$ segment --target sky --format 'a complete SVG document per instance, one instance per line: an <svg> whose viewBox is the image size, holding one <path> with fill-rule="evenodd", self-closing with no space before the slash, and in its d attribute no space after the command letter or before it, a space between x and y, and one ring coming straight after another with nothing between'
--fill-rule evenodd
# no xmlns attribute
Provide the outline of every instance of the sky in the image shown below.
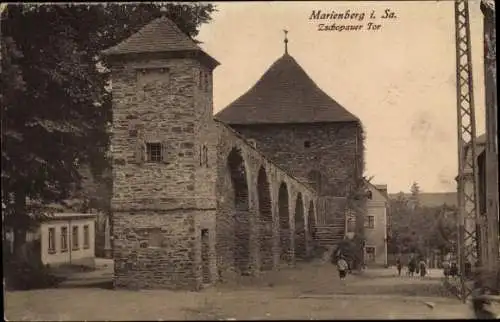
<svg viewBox="0 0 500 322"><path fill-rule="evenodd" d="M301 2L216 2L217 10L211 22L202 26L197 39L203 42L201 47L221 63L214 72L214 113L218 112L247 91L284 52L284 29L288 30L289 52L323 91L361 119L366 133L366 174L377 184L387 184L389 192L408 191L415 180L423 192L456 191L455 177L458 171L456 99L454 1L418 1L376 2L349 1L321 2L306 1ZM469 1L470 12L474 89L478 135L484 132L483 27L479 1ZM313 10L342 13L365 13L365 20L309 20ZM319 23L343 25L366 25L362 31L318 31ZM382 25L378 30L365 30L371 10L375 10L374 24ZM393 19L380 19L387 8L397 16Z"/></svg>

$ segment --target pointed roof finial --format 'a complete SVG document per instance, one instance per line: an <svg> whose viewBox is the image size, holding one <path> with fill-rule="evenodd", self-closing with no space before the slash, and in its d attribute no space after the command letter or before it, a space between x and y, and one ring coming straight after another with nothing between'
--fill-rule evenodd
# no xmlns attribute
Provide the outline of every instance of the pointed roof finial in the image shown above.
<svg viewBox="0 0 500 322"><path fill-rule="evenodd" d="M284 44L285 42L285 54L288 54L288 40L287 38L288 30L283 30L285 35Z"/></svg>

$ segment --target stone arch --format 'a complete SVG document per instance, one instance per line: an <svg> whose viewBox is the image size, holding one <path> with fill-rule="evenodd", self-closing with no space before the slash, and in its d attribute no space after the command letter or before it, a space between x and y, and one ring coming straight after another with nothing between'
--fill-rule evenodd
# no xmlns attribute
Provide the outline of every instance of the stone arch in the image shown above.
<svg viewBox="0 0 500 322"><path fill-rule="evenodd" d="M294 233L295 241L295 259L302 260L306 259L306 233L304 215L304 207L303 203L302 194L299 192L296 198L295 207L294 217L295 227L295 235Z"/></svg>
<svg viewBox="0 0 500 322"><path fill-rule="evenodd" d="M287 261L291 259L289 255L290 251L290 227L289 204L288 189L285 181L280 184L278 195L279 226L280 230L280 238L281 254L281 258Z"/></svg>
<svg viewBox="0 0 500 322"><path fill-rule="evenodd" d="M316 170L310 170L307 176L308 180L313 187L316 191L318 195L321 195L321 193L323 189L324 184L322 176L320 172Z"/></svg>
<svg viewBox="0 0 500 322"><path fill-rule="evenodd" d="M271 197L268 178L264 167L262 166L259 170L258 174L257 185L258 198L259 212L260 232L259 236L260 246L261 270L271 270L273 267L273 221L271 201Z"/></svg>
<svg viewBox="0 0 500 322"><path fill-rule="evenodd" d="M239 149L233 148L229 154L227 160L227 164L229 169L234 195L233 229L235 238L234 240L233 249L234 263L236 270L243 274L249 273L250 265L250 224L249 191L247 181L247 173L244 160Z"/></svg>
<svg viewBox="0 0 500 322"><path fill-rule="evenodd" d="M313 201L312 200L309 202L308 213L308 230L310 235L312 239L316 239L316 225L317 225L315 217L315 210Z"/></svg>

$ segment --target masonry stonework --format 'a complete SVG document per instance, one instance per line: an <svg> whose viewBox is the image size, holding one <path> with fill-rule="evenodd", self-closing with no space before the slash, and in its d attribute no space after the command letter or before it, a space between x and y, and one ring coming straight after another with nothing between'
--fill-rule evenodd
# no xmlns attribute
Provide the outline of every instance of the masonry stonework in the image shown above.
<svg viewBox="0 0 500 322"><path fill-rule="evenodd" d="M314 228L318 221L318 192L302 180L309 170L325 166L333 169L323 172L333 192L341 194L350 183L348 179L356 159L356 126L333 124L320 128L311 125L279 126L258 136L258 131L239 128L243 135L227 124L213 118L213 70L219 63L205 53L168 18L158 18L128 39L103 52L108 56L112 74L113 120L111 143L113 162L113 190L112 205L113 251L115 263L115 287L185 289L198 290L206 284L235 280L242 275L255 275L263 271L288 266L308 257L311 252ZM293 152L308 138L315 144L311 151ZM253 145L249 137L257 139L257 146ZM272 142L266 135L274 137Z"/></svg>
<svg viewBox="0 0 500 322"><path fill-rule="evenodd" d="M312 181L311 174L317 171L320 175L321 194L340 197L346 195L353 182L354 172L353 164L357 163L358 157L357 153L361 148L358 138L359 126L357 122L341 122L337 123L289 124L231 125L237 131L247 138L255 140L258 148L271 160L289 171L292 176L308 181Z"/></svg>

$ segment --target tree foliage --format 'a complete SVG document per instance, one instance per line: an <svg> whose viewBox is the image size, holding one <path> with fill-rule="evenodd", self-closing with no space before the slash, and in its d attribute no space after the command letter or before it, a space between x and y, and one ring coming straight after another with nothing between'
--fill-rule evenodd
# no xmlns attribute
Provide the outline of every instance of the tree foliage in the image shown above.
<svg viewBox="0 0 500 322"><path fill-rule="evenodd" d="M453 243L457 239L456 230L456 217L457 211L456 207L444 205L437 207L427 207L419 206L415 207L411 199L406 197L401 192L396 199L390 201L389 209L391 220L388 242L388 251L391 253L419 253L424 255L430 250L438 250L443 254L450 251Z"/></svg>
<svg viewBox="0 0 500 322"><path fill-rule="evenodd" d="M111 186L110 164L106 154L109 142L108 126L111 120L111 96L107 88L109 75L106 65L100 54L102 50L118 43L137 31L151 20L164 15L168 16L186 33L192 37L197 36L200 25L210 21L210 14L216 9L212 4L189 4L133 4L135 5L113 4L89 5L67 4L45 5L11 4L2 12L2 46L1 50L2 66L1 90L2 128L2 201L6 207L5 224L17 230L26 229L31 220L29 207L34 204L43 205L54 202L62 203L81 188L81 175L79 169L83 166L88 166L99 188L92 194L110 196L102 193L103 189L110 192ZM102 199L95 202L100 207L107 203Z"/></svg>

